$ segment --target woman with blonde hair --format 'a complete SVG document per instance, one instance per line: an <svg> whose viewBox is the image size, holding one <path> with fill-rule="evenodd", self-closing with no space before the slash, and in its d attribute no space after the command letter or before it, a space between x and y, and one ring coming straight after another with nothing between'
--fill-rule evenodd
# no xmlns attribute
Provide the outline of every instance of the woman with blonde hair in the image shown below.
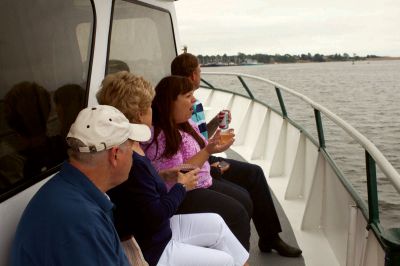
<svg viewBox="0 0 400 266"><path fill-rule="evenodd" d="M122 240L134 236L142 250L145 258L150 265L217 265L247 265L248 253L228 228L220 216L210 213L175 215L179 206L184 200L187 193L196 187L198 178L198 168L185 174L180 173L177 169L163 171L163 177L173 179L175 183L168 191L162 179L146 157L139 143L135 142L133 146L133 164L127 181L108 192L116 207L114 215L116 228ZM151 103L155 92L148 81L127 72L119 72L107 76L102 83L102 87L97 96L99 103L113 106L120 110L131 122L145 124L151 127L152 121L152 114Z"/></svg>

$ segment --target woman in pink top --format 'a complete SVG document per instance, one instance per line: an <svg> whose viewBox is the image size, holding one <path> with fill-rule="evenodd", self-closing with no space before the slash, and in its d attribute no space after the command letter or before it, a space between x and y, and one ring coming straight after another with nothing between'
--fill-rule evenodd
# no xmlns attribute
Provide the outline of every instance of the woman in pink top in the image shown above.
<svg viewBox="0 0 400 266"><path fill-rule="evenodd" d="M207 142L199 132L197 126L190 121L193 110L194 96L193 84L188 78L177 76L169 76L162 79L156 87L156 95L152 103L153 115L153 137L144 148L146 155L158 171L178 166L182 164L193 164L201 169L197 189L188 192L184 201L177 210L179 214L190 213L215 212L222 216L228 226L245 248L249 251L250 225L250 219L253 207L250 197L247 191L241 187L221 179L212 179L208 159L210 154L222 152L230 147L234 140L223 145L219 144L219 131ZM166 181L167 187L174 185Z"/></svg>
<svg viewBox="0 0 400 266"><path fill-rule="evenodd" d="M166 137L163 131L159 132L157 139L157 145L148 145L146 151L146 156L152 160L152 164L156 169L158 171L166 169L170 169L183 164L188 163L191 157L196 154L201 150L201 147L197 141L190 134L180 130L179 132L182 139L182 143L181 147L184 147L184 149L179 149L175 154L167 158L159 155L163 154L166 148ZM201 165L195 165L200 167L200 171L198 175L199 179L198 181L197 188L209 188L212 184L212 178L210 174L210 165L207 161ZM190 120L188 121L190 124L197 133L203 140L203 141L207 146L207 141L200 133L195 123ZM167 188L170 188L175 184L170 182L166 181ZM152 136L154 136L154 128L152 128Z"/></svg>

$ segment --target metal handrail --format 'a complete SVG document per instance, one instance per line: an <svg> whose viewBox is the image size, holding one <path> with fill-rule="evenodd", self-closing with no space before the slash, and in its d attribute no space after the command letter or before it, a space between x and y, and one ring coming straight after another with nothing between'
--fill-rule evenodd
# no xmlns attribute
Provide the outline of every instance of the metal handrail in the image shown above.
<svg viewBox="0 0 400 266"><path fill-rule="evenodd" d="M374 144L357 130L338 116L323 106L315 102L306 96L300 93L268 79L263 78L251 75L238 73L220 72L202 72L202 75L211 75L244 77L265 82L298 98L309 104L312 107L322 113L338 126L342 128L345 132L360 144L369 154L375 161L382 171L389 179L399 194L400 192L400 175L392 165ZM251 95L248 96L251 98Z"/></svg>

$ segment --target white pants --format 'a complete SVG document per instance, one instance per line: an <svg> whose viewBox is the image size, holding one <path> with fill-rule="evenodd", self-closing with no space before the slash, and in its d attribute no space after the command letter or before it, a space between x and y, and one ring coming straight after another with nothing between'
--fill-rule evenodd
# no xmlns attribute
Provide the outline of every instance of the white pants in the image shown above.
<svg viewBox="0 0 400 266"><path fill-rule="evenodd" d="M212 213L201 213L195 214L174 215L170 220L172 232L172 238L165 248L157 265L162 266L226 266L236 265L241 266L247 261L249 254L236 238L219 215Z"/></svg>

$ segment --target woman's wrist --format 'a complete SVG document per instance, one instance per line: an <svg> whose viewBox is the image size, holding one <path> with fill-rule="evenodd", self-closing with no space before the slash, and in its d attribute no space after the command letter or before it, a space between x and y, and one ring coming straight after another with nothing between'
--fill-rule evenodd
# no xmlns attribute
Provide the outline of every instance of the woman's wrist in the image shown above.
<svg viewBox="0 0 400 266"><path fill-rule="evenodd" d="M208 157L212 154L211 150L210 152L207 145L203 150L207 155Z"/></svg>

